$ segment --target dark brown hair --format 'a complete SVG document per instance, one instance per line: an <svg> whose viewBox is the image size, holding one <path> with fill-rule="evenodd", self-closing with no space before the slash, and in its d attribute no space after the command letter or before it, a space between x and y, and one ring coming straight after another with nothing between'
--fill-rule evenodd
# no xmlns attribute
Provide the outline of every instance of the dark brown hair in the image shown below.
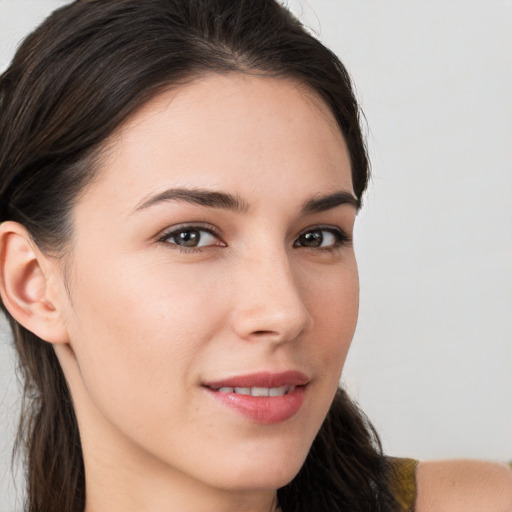
<svg viewBox="0 0 512 512"><path fill-rule="evenodd" d="M335 55L309 34L289 12L273 0L78 0L56 11L24 41L6 72L0 78L0 221L11 220L22 223L42 250L58 256L64 253L72 232L70 212L80 192L94 176L103 143L133 112L161 90L208 73L254 73L293 78L318 94L331 110L348 145L355 196L360 200L368 182L369 164L359 121L360 114L347 71ZM70 393L52 347L18 324L4 308L11 324L24 383L24 401L17 444L26 447L27 512L83 512L85 504L85 478L79 433ZM394 502L388 484L389 470L375 431L344 392L340 390L300 472L292 482L277 492L282 512L391 511Z"/></svg>

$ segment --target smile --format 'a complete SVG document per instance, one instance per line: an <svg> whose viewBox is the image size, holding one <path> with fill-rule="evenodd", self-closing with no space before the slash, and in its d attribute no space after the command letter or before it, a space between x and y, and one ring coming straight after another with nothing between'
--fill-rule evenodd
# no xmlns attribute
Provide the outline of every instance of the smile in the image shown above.
<svg viewBox="0 0 512 512"><path fill-rule="evenodd" d="M290 419L300 411L304 402L309 383L309 377L301 372L295 371L288 371L279 373L270 373L266 372L229 378L214 382L204 383L203 387L212 398L227 411L232 411L253 423L267 425L281 423Z"/></svg>
<svg viewBox="0 0 512 512"><path fill-rule="evenodd" d="M283 385L285 386L273 387L229 387L225 386L218 389L211 388L222 393L232 393L256 397L277 397L285 395L295 390L295 385Z"/></svg>

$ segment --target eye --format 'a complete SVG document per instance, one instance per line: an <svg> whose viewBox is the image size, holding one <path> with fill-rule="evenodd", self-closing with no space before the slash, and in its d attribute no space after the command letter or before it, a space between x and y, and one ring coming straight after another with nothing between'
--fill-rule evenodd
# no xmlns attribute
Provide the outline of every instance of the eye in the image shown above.
<svg viewBox="0 0 512 512"><path fill-rule="evenodd" d="M332 228L320 228L310 229L300 234L294 243L294 247L320 248L321 249L334 249L343 244L347 244L351 241L349 236L340 229L330 227Z"/></svg>
<svg viewBox="0 0 512 512"><path fill-rule="evenodd" d="M218 235L213 232L213 230L196 226L192 227L180 227L164 234L164 235L158 240L183 249L191 249L212 246L225 246L219 239Z"/></svg>

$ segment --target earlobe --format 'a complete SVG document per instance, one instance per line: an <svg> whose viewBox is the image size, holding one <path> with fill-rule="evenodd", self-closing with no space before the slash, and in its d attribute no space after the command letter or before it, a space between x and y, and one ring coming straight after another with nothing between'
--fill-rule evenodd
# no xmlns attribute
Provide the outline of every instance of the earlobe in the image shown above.
<svg viewBox="0 0 512 512"><path fill-rule="evenodd" d="M49 286L49 274L50 264L49 260L37 247L24 227L18 223L11 221L0 224L0 293L3 304L16 321L40 338L51 343L66 343L68 339L67 331L63 322L55 297L51 296Z"/></svg>

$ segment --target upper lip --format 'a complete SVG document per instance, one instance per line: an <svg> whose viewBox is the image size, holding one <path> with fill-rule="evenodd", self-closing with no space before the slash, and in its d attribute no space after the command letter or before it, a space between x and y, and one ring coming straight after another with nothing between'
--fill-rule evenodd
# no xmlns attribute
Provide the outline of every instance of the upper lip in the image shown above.
<svg viewBox="0 0 512 512"><path fill-rule="evenodd" d="M310 380L307 375L299 371L292 370L277 373L267 372L262 372L250 374L231 377L215 381L209 381L204 383L205 386L216 389L224 387L243 387L247 388L256 387L263 387L270 388L283 386L287 385L292 386L299 386L307 384Z"/></svg>

